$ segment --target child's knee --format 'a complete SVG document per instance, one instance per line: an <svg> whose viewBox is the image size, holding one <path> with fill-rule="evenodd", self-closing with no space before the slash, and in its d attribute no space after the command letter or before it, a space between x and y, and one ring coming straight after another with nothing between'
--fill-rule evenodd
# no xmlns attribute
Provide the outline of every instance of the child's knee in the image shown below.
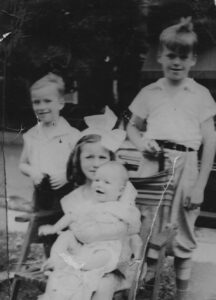
<svg viewBox="0 0 216 300"><path fill-rule="evenodd" d="M115 275L113 274L108 274L108 275L104 277L100 280L99 285L97 291L98 293L113 294L117 289L119 282L119 281Z"/></svg>

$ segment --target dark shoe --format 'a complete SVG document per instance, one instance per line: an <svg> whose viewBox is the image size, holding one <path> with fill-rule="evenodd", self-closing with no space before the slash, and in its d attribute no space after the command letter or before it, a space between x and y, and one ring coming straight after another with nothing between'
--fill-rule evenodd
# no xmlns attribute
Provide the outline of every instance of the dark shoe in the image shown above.
<svg viewBox="0 0 216 300"><path fill-rule="evenodd" d="M151 300L153 292L155 280L155 278L151 278L150 280L146 281L145 280L143 286L140 287L138 291L136 299L139 300Z"/></svg>
<svg viewBox="0 0 216 300"><path fill-rule="evenodd" d="M144 288L146 287L141 288L139 289L137 294L136 296L136 300L151 300L152 292L153 291L148 291Z"/></svg>
<svg viewBox="0 0 216 300"><path fill-rule="evenodd" d="M144 286L146 290L151 291L153 291L155 282L155 278L151 278L150 280L144 282Z"/></svg>

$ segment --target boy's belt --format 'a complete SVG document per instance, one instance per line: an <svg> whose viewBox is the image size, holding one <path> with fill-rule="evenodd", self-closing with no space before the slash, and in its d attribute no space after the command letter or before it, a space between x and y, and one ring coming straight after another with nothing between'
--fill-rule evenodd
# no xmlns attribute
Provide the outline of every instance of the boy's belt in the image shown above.
<svg viewBox="0 0 216 300"><path fill-rule="evenodd" d="M156 141L160 147L169 149L183 152L187 152L187 151L189 152L196 151L195 149L188 147L185 146L180 144L175 143L165 140L156 140Z"/></svg>

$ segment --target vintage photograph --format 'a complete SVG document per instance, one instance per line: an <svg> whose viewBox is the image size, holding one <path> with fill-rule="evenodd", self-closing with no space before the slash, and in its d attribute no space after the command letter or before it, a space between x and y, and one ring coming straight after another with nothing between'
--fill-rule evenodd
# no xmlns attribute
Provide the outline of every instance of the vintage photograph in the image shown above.
<svg viewBox="0 0 216 300"><path fill-rule="evenodd" d="M0 224L0 300L216 300L216 97L216 4L213 0L0 0Z"/></svg>

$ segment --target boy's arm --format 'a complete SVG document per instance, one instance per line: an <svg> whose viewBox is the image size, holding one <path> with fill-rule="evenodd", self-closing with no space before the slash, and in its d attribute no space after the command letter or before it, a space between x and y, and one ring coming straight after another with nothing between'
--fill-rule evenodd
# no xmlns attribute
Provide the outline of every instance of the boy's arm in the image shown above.
<svg viewBox="0 0 216 300"><path fill-rule="evenodd" d="M213 163L215 154L216 146L216 138L214 128L214 123L213 118L212 118L203 122L201 126L201 130L203 138L203 148L201 162L200 172L197 181L193 190L191 194L190 199L188 196L188 202L184 205L189 209L194 209L200 206L203 201L204 195L205 186L206 186Z"/></svg>
<svg viewBox="0 0 216 300"><path fill-rule="evenodd" d="M53 190L59 189L60 188L66 184L68 182L66 176L66 172L62 172L62 173L55 174L51 174L50 177L50 183L52 187Z"/></svg>
<svg viewBox="0 0 216 300"><path fill-rule="evenodd" d="M60 188L66 184L68 183L68 182L66 174L66 169L65 172L63 172L56 174L49 174L50 176L50 183L52 187L53 190L59 189ZM80 131L77 129L73 127L71 127L71 132L69 141L69 145L71 149L71 153L72 152L76 144L80 137Z"/></svg>
<svg viewBox="0 0 216 300"><path fill-rule="evenodd" d="M24 140L24 144L20 159L19 166L20 171L25 175L29 176L33 181L36 185L40 183L43 178L43 174L40 172L38 172L30 165L27 152L27 146Z"/></svg>
<svg viewBox="0 0 216 300"><path fill-rule="evenodd" d="M39 227L39 229L38 234L41 235L55 234L58 233L67 227L74 221L75 221L75 216L73 214L69 213L67 214L65 214L56 224L52 225L44 225Z"/></svg>
<svg viewBox="0 0 216 300"><path fill-rule="evenodd" d="M127 126L127 132L128 136L131 141L140 152L146 151L151 152L158 151L161 149L160 148L157 143L153 140L143 138L139 129L140 129L142 125L144 120L143 121L140 117L133 115L132 116Z"/></svg>

